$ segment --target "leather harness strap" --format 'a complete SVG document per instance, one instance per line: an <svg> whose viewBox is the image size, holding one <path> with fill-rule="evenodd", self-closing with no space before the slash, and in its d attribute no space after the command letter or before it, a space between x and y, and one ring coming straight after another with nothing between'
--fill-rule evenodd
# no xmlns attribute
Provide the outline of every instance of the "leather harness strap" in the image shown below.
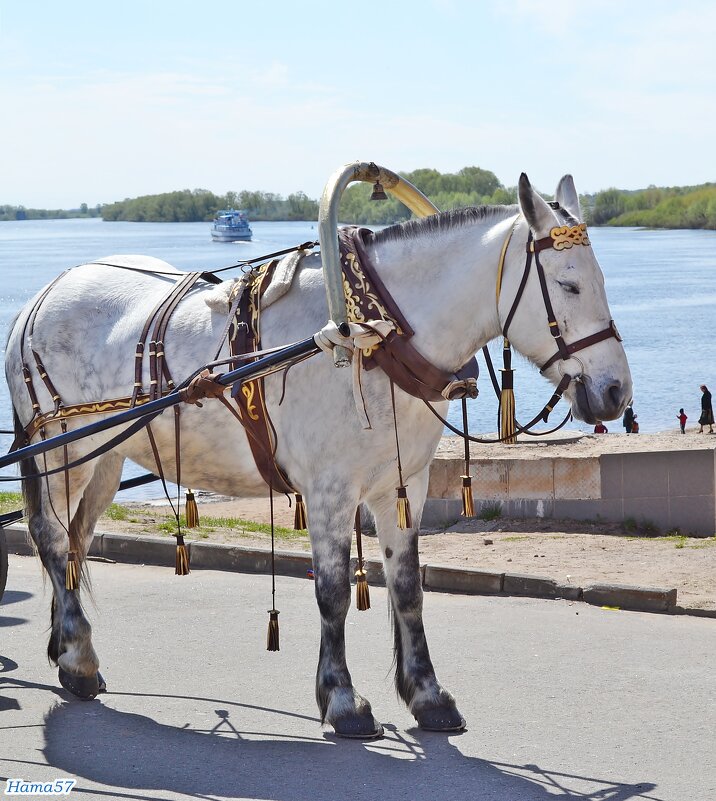
<svg viewBox="0 0 716 801"><path fill-rule="evenodd" d="M573 354L588 347L613 337L621 342L621 338L613 320L602 330L569 344L565 342L555 316L548 289L545 273L539 256L540 252L550 248L560 251L579 245L590 246L590 242L586 230L586 225L582 223L574 226L564 226L552 228L549 236L535 240L530 229L526 246L526 260L520 284L502 329L503 336L507 339L509 328L525 290L533 258L547 315L550 332L554 338L558 350L539 368L542 373L559 360L569 360ZM501 261L503 261L514 227L513 226L503 247ZM557 211L561 208L553 206Z"/></svg>
<svg viewBox="0 0 716 801"><path fill-rule="evenodd" d="M421 355L410 341L414 332L372 265L366 249L374 233L368 229L357 227L347 227L339 230L339 241L349 322L361 323L378 317L393 323L396 328L379 344L362 352L365 370L371 370L378 366L405 392L415 397L432 401L446 400L443 390L453 382L459 382L450 399L461 397L461 387L470 386L469 395L476 397L477 361L473 356L457 373L451 373L438 368Z"/></svg>
<svg viewBox="0 0 716 801"><path fill-rule="evenodd" d="M149 369L150 377L149 398L153 400L161 396L163 381L167 380L168 388L172 389L174 385L165 358L163 341L171 315L181 301L202 277L200 272L185 274L155 306L145 322L135 352L135 379L132 397L133 406L142 392L143 358L152 323L154 323L154 328L149 345Z"/></svg>
<svg viewBox="0 0 716 801"><path fill-rule="evenodd" d="M284 493L296 492L287 475L278 464L275 458L277 443L276 433L266 407L264 379L260 378L236 384L231 394L238 408L239 418L246 431L248 440L257 468L263 479L271 489ZM229 336L229 348L231 356L240 356L261 350L260 314L262 297L273 276L278 260L273 260L258 268L254 278L241 295ZM232 369L238 367L238 362L233 362Z"/></svg>

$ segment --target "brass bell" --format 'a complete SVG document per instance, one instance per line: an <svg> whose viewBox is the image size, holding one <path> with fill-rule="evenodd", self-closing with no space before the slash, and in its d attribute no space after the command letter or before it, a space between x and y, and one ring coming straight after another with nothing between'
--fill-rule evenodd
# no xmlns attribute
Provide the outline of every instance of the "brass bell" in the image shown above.
<svg viewBox="0 0 716 801"><path fill-rule="evenodd" d="M388 199L383 187L379 180L376 180L370 199L372 201L380 201Z"/></svg>

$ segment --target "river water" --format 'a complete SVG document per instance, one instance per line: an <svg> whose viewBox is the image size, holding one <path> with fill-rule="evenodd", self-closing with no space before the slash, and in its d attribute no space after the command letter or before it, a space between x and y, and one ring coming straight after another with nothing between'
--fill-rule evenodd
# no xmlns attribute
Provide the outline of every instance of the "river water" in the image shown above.
<svg viewBox="0 0 716 801"><path fill-rule="evenodd" d="M678 409L683 406L692 424L698 419L700 407L700 384L716 385L713 352L713 318L716 307L716 231L662 231L625 228L591 228L589 234L605 275L611 310L621 332L634 379L634 405L643 433L676 428ZM98 219L39 221L0 222L0 332L3 350L9 323L24 303L42 286L67 267L116 253L139 253L161 258L184 270L213 269L318 238L315 222L252 222L254 237L250 243L212 243L208 223L106 223ZM542 407L551 393L550 385L526 361L516 358L515 390L518 418L528 420ZM486 371L482 370L480 398L470 404L470 425L474 433L495 431L496 403ZM11 407L4 379L0 384L0 429L12 428ZM155 497L158 493L157 484L129 491L124 497ZM496 366L501 363L500 342L490 346ZM0 434L0 449L5 453L13 437ZM450 422L460 420L459 404L451 405ZM588 431L591 427L574 421L568 427ZM622 431L620 421L608 423L612 432ZM130 466L124 476L142 472Z"/></svg>

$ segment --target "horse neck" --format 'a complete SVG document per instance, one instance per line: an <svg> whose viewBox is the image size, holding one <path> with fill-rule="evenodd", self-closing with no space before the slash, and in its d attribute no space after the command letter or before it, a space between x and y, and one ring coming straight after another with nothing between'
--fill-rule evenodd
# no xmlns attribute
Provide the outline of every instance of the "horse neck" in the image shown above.
<svg viewBox="0 0 716 801"><path fill-rule="evenodd" d="M503 213L497 212L466 222L450 224L456 215L442 215L440 221L413 224L405 229L406 236L383 240L379 237L372 254L378 272L415 333L413 344L434 365L448 371L455 371L485 344L500 334L496 297L497 272L501 249L516 216L509 207Z"/></svg>

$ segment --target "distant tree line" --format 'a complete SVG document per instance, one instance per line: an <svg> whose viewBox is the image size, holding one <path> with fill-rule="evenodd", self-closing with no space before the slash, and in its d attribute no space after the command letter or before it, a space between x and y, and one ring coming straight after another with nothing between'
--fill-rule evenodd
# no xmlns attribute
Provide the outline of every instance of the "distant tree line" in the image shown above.
<svg viewBox="0 0 716 801"><path fill-rule="evenodd" d="M22 206L0 205L0 221L31 219L55 219L102 216L106 221L175 222L210 221L220 209L233 208L246 210L250 219L275 221L317 220L319 203L302 192L294 193L285 198L275 193L245 190L218 195L204 189L186 190L144 196L90 208L84 202L78 209L66 210L28 209ZM629 191L612 188L580 198L587 222L594 225L716 229L716 183L708 183L697 186L659 188L652 186L643 190ZM441 173L433 169L421 169L399 174L416 186L441 210L475 205L516 203L516 188L503 186L492 172L478 167L466 167L455 173ZM387 201L375 202L370 200L372 185L352 184L344 193L339 210L340 222L373 225L389 224L409 219L412 213L389 194Z"/></svg>
<svg viewBox="0 0 716 801"><path fill-rule="evenodd" d="M99 217L101 214L101 206L89 208L85 202L77 209L64 210L60 209L51 210L47 209L38 209L26 208L23 206L0 205L0 221L26 220L49 219L63 219L89 217Z"/></svg>
<svg viewBox="0 0 716 801"><path fill-rule="evenodd" d="M224 195L217 195L204 189L186 190L143 196L102 206L102 218L107 221L164 222L211 221L219 210L233 208L245 210L251 220L307 220L316 219L318 215L318 203L310 199L302 192L291 194L285 200L281 195L256 191L229 192Z"/></svg>
<svg viewBox="0 0 716 801"><path fill-rule="evenodd" d="M625 226L638 226L674 229L716 229L716 184L709 183L697 186L661 188L654 187L632 192L613 188L599 192L592 196L586 196L582 199L588 221L594 225Z"/></svg>
<svg viewBox="0 0 716 801"><path fill-rule="evenodd" d="M217 195L207 190L187 190L144 196L102 206L102 217L106 221L173 222L210 221L220 209L233 208L245 210L251 220L316 220L318 216L318 201L310 198L304 192L297 192L285 198L278 194L256 191L229 192L225 195ZM422 169L400 174L422 191L442 210L471 205L516 203L516 190L504 188L492 172L476 167L466 167L456 173L443 174L433 169ZM367 184L354 184L347 189L341 201L339 216L341 221L360 224L388 224L410 218L411 212L397 200L389 196L388 201L376 202L370 200L372 186Z"/></svg>

